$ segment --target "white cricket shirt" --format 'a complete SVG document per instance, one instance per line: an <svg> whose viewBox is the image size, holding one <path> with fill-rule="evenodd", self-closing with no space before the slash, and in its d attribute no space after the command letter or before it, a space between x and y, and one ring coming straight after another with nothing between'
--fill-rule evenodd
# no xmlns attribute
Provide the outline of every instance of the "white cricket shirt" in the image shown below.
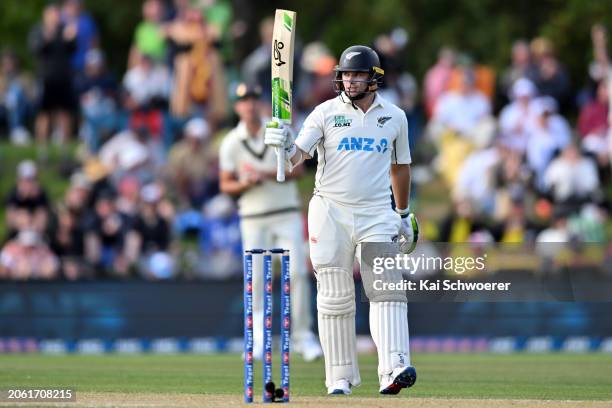
<svg viewBox="0 0 612 408"><path fill-rule="evenodd" d="M348 206L361 207L390 206L390 164L411 164L411 159L408 141L408 127L406 115L402 110L377 94L370 108L365 113L360 109L355 109L344 95L344 102L340 96L318 105L305 121L296 141L298 147L312 156L316 148L318 155L318 162L314 193Z"/></svg>
<svg viewBox="0 0 612 408"><path fill-rule="evenodd" d="M225 137L220 147L219 160L220 170L232 172L240 179L246 178L249 172L257 171L276 172L276 155L273 148L264 145L265 122L254 137L249 136L245 123L240 122L237 127L230 131ZM242 217L252 217L269 215L298 210L300 206L297 186L295 181L289 180L279 184L275 179L268 179L259 185L253 187L242 194L238 201L239 207L239 212Z"/></svg>

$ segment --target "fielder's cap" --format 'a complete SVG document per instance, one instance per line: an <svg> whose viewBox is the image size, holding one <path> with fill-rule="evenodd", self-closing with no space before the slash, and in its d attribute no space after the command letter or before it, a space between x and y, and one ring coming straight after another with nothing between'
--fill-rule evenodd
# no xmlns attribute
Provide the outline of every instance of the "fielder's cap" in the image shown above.
<svg viewBox="0 0 612 408"><path fill-rule="evenodd" d="M204 119L200 118L194 118L189 120L185 126L185 132L186 136L191 137L197 139L204 140L208 138L210 131L209 127L207 123Z"/></svg>
<svg viewBox="0 0 612 408"><path fill-rule="evenodd" d="M241 83L236 87L235 96L235 100L242 100L251 97L260 98L262 94L261 86L254 84Z"/></svg>
<svg viewBox="0 0 612 408"><path fill-rule="evenodd" d="M34 179L37 175L37 168L35 163L31 160L24 160L18 164L17 171L17 175L19 179Z"/></svg>

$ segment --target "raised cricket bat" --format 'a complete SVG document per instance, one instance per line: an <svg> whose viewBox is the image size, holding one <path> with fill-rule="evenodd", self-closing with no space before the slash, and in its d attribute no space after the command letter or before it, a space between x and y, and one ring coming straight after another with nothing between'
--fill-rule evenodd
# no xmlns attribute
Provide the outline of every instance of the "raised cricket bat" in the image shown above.
<svg viewBox="0 0 612 408"><path fill-rule="evenodd" d="M292 99L294 44L295 34L296 12L287 10L277 9L275 15L272 45L271 73L272 83L272 116L273 120L280 124L290 125L292 121ZM277 164L277 181L282 183L285 179L285 149L280 147Z"/></svg>

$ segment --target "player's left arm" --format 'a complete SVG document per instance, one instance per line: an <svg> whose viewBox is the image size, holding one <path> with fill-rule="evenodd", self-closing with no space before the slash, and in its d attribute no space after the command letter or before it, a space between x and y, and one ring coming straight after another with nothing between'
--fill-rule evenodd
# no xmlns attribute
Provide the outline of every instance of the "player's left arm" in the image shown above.
<svg viewBox="0 0 612 408"><path fill-rule="evenodd" d="M409 253L413 251L416 245L418 239L419 229L417 220L415 216L410 210L409 200L410 194L411 172L411 158L409 146L407 120L405 115L402 111L400 130L396 138L393 143L391 169L390 173L391 177L391 182L394 198L396 205L396 212L401 216L402 220L400 231L400 250L405 253Z"/></svg>
<svg viewBox="0 0 612 408"><path fill-rule="evenodd" d="M404 113L400 111L401 113L399 130L393 143L393 147L391 151L391 181L393 193L397 209L408 209L409 205L409 200L411 177L411 172L410 165L412 160L409 146L408 131L408 126L407 119Z"/></svg>
<svg viewBox="0 0 612 408"><path fill-rule="evenodd" d="M396 204L396 208L401 209L408 209L409 207L410 186L411 180L411 169L410 164L391 164L391 181L394 199Z"/></svg>

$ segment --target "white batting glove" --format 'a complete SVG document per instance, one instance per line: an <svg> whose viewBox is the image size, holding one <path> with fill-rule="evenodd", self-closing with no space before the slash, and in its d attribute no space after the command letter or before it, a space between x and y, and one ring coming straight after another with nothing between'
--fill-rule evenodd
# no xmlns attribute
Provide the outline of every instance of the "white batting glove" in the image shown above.
<svg viewBox="0 0 612 408"><path fill-rule="evenodd" d="M274 147L278 155L278 148L284 148L287 153L286 157L290 158L296 153L296 147L294 141L294 136L292 130L288 126L284 126L276 122L269 122L266 127L264 138L264 144Z"/></svg>
<svg viewBox="0 0 612 408"><path fill-rule="evenodd" d="M416 216L407 209L404 210L396 209L402 218L399 233L398 242L400 251L405 254L408 254L414 251L418 240L419 232L419 225Z"/></svg>

